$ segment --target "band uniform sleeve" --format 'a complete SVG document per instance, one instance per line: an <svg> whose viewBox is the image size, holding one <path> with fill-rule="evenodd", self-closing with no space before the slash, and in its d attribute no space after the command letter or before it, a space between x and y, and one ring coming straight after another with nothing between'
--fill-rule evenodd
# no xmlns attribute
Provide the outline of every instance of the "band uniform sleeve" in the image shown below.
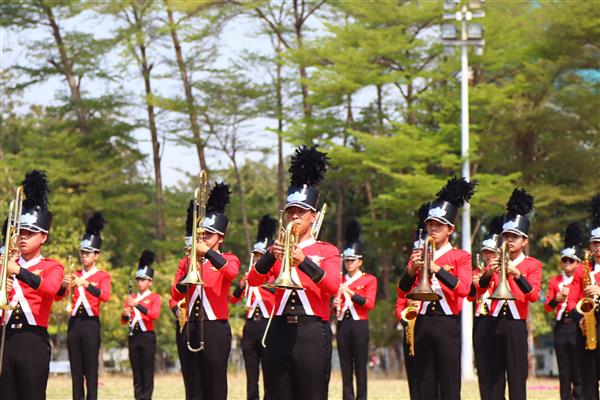
<svg viewBox="0 0 600 400"><path fill-rule="evenodd" d="M318 283L325 275L325 271L323 270L313 261L310 258L306 257L303 262L298 265L298 268L311 278L312 282Z"/></svg>
<svg viewBox="0 0 600 400"><path fill-rule="evenodd" d="M487 289L489 286L492 280L493 273L487 273L487 270L480 278L478 286L482 289Z"/></svg>
<svg viewBox="0 0 600 400"><path fill-rule="evenodd" d="M409 263L402 275L398 285L398 289L403 292L406 293L410 291L415 281L416 277L416 275L412 278L408 272L408 268L409 269L411 264L409 261Z"/></svg>
<svg viewBox="0 0 600 400"><path fill-rule="evenodd" d="M276 260L276 258L269 252L271 251L267 251L264 255L263 254L255 264L253 270L255 269L258 274L264 275L268 272L270 271Z"/></svg>
<svg viewBox="0 0 600 400"><path fill-rule="evenodd" d="M161 300L160 296L157 294L153 296L152 295L152 300L148 309L148 314L147 312L148 317L152 320L155 320L159 318L160 312Z"/></svg>
<svg viewBox="0 0 600 400"><path fill-rule="evenodd" d="M102 302L107 302L109 301L112 288L112 283L111 276L107 273L105 273L99 284L101 294L99 297Z"/></svg>
<svg viewBox="0 0 600 400"><path fill-rule="evenodd" d="M226 259L226 263L218 270L224 277L227 281L232 282L237 276L240 270L240 262L237 256L230 254L226 254L224 259Z"/></svg>
<svg viewBox="0 0 600 400"><path fill-rule="evenodd" d="M401 315L402 311L406 308L408 302L405 296L405 292L403 292L399 287L397 290L397 297L395 309L396 318L400 321L401 319Z"/></svg>
<svg viewBox="0 0 600 400"><path fill-rule="evenodd" d="M515 279L515 282L519 287L524 294L529 294L533 289L532 287L527 280L523 275L520 275L519 278Z"/></svg>
<svg viewBox="0 0 600 400"><path fill-rule="evenodd" d="M445 285L447 287L453 290L456 289L460 282L457 277L449 272L443 268L442 268L435 274L439 281Z"/></svg>
<svg viewBox="0 0 600 400"><path fill-rule="evenodd" d="M554 310L558 304L556 300L557 289L556 284L556 279L554 278L550 280L548 288L548 292L546 298L546 300L544 306L546 312L550 312Z"/></svg>
<svg viewBox="0 0 600 400"><path fill-rule="evenodd" d="M147 308L144 306L140 304L139 304L135 306L138 310L144 314L148 315L148 308Z"/></svg>
<svg viewBox="0 0 600 400"><path fill-rule="evenodd" d="M309 275L317 285L324 293L332 296L336 294L341 284L340 268L341 262L340 253L336 246L329 244L323 254L324 258L320 261L320 266L311 261L320 270L325 274L317 282ZM307 261L308 256L302 264ZM306 273L302 268L299 269Z"/></svg>
<svg viewBox="0 0 600 400"><path fill-rule="evenodd" d="M239 286L236 286L236 288L233 293L232 296L236 299L236 303L241 298L244 290L245 289ZM234 303L232 302L232 304L236 304Z"/></svg>
<svg viewBox="0 0 600 400"><path fill-rule="evenodd" d="M127 305L126 301L125 301L121 315L120 321L121 325L124 325L128 323L129 321L129 317L124 314L127 309L129 308Z"/></svg>
<svg viewBox="0 0 600 400"><path fill-rule="evenodd" d="M227 263L227 260L222 255L215 251L211 249L210 249L206 252L205 256L211 263L215 268L219 270L224 267Z"/></svg>
<svg viewBox="0 0 600 400"><path fill-rule="evenodd" d="M469 292L471 281L472 283L472 261L471 254L465 251L461 250L462 255L459 259L455 267L456 275L454 275L458 280L458 283L454 286L449 286L447 287L452 288L455 294L460 297L467 297ZM453 275L449 271L448 273L449 275ZM447 282L451 284L453 282Z"/></svg>
<svg viewBox="0 0 600 400"><path fill-rule="evenodd" d="M33 273L22 267L21 266L19 272L16 276L16 278L22 282L26 283L29 286L34 289L38 289L41 283L41 278L40 276Z"/></svg>
<svg viewBox="0 0 600 400"><path fill-rule="evenodd" d="M531 289L526 292L524 290L524 295L529 302L536 302L539 298L541 287L542 269L542 265L540 261L536 259L532 259L533 263L532 267L529 268L528 274L526 278L521 275L521 278L529 285ZM517 279L517 285L523 290L520 286Z"/></svg>
<svg viewBox="0 0 600 400"><path fill-rule="evenodd" d="M43 296L48 297L54 298L60 287L61 287L64 276L64 269L62 265L58 263L56 263L43 271L40 276L41 282L37 289Z"/></svg>
<svg viewBox="0 0 600 400"><path fill-rule="evenodd" d="M469 293L467 297L467 300L471 302L475 301L477 294L477 289L474 283L471 283Z"/></svg>
<svg viewBox="0 0 600 400"><path fill-rule="evenodd" d="M95 286L90 283L87 287L86 290L94 296L96 297L100 297L102 293L101 294L101 289L100 289L96 286Z"/></svg>
<svg viewBox="0 0 600 400"><path fill-rule="evenodd" d="M55 301L59 301L63 299L66 295L67 287L62 285L61 286L55 297Z"/></svg>
<svg viewBox="0 0 600 400"><path fill-rule="evenodd" d="M184 256L179 262L177 270L175 275L174 282L171 288L171 298L176 302L181 300L185 297L185 293L187 289L183 284L178 283L186 276L187 272L187 256Z"/></svg>
<svg viewBox="0 0 600 400"><path fill-rule="evenodd" d="M364 296L365 301L362 306L369 310L373 309L375 306L377 290L378 283L376 278L373 276L369 281L366 286L365 291L365 298ZM356 303L353 297L352 301Z"/></svg>
<svg viewBox="0 0 600 400"><path fill-rule="evenodd" d="M352 302L357 304L361 306L365 305L366 301L367 301L365 297L355 294L351 297Z"/></svg>
<svg viewBox="0 0 600 400"><path fill-rule="evenodd" d="M179 309L178 305L175 305L169 309L171 309L171 311L175 317L178 317L178 313Z"/></svg>

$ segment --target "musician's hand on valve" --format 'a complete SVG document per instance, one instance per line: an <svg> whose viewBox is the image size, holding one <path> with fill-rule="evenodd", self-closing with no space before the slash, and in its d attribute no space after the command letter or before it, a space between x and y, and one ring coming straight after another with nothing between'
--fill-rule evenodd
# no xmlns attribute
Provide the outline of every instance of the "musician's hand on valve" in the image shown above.
<svg viewBox="0 0 600 400"><path fill-rule="evenodd" d="M555 300L559 303L561 303L565 301L568 296L569 291L569 287L564 287L561 292L559 292L556 296Z"/></svg>
<svg viewBox="0 0 600 400"><path fill-rule="evenodd" d="M14 275L18 274L20 270L20 266L17 264L15 260L9 260L8 263L7 270L7 274L10 275Z"/></svg>
<svg viewBox="0 0 600 400"><path fill-rule="evenodd" d="M501 266L501 260L499 256L494 256L490 261L490 267L486 272L486 273L491 274L495 272L498 272Z"/></svg>
<svg viewBox="0 0 600 400"><path fill-rule="evenodd" d="M297 266L303 262L306 256L304 254L302 250L299 246L296 245L294 250L293 257L293 265L296 266Z"/></svg>
<svg viewBox="0 0 600 400"><path fill-rule="evenodd" d="M196 248L196 254L198 258L204 257L210 248L204 241L198 241Z"/></svg>
<svg viewBox="0 0 600 400"><path fill-rule="evenodd" d="M14 278L12 277L7 277L6 286L7 293L10 293L12 291L13 287L13 282Z"/></svg>
<svg viewBox="0 0 600 400"><path fill-rule="evenodd" d="M414 277L422 266L423 266L422 254L422 250L421 249L417 249L412 252L410 259L411 263L410 269L409 267L408 272L409 275Z"/></svg>
<svg viewBox="0 0 600 400"><path fill-rule="evenodd" d="M521 272L514 266L510 266L510 264L507 268L507 275L515 277L514 278L514 279L518 279L521 275Z"/></svg>
<svg viewBox="0 0 600 400"><path fill-rule="evenodd" d="M588 297L596 296L600 296L600 286L596 285L590 285L584 288L584 294Z"/></svg>
<svg viewBox="0 0 600 400"><path fill-rule="evenodd" d="M271 247L270 251L273 256L277 259L281 260L283 256L283 245L281 242L277 241L275 241Z"/></svg>
<svg viewBox="0 0 600 400"><path fill-rule="evenodd" d="M137 306L138 302L132 296L128 296L127 299L127 303L128 307L133 307Z"/></svg>
<svg viewBox="0 0 600 400"><path fill-rule="evenodd" d="M83 278L81 277L74 277L73 281L73 285L78 287L80 286L84 286L82 287L86 288L89 286L89 282Z"/></svg>
<svg viewBox="0 0 600 400"><path fill-rule="evenodd" d="M431 262L430 266L430 270L432 274L436 274L442 268L435 263L436 262Z"/></svg>

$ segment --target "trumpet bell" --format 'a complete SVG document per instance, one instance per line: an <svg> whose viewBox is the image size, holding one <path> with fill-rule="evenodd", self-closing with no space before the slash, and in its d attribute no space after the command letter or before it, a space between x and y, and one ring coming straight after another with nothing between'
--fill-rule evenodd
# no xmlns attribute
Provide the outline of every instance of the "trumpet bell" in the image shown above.
<svg viewBox="0 0 600 400"><path fill-rule="evenodd" d="M179 283L183 284L188 285L205 286L205 282L201 279L199 275L198 270L190 269L185 278Z"/></svg>
<svg viewBox="0 0 600 400"><path fill-rule="evenodd" d="M509 289L507 281L504 281L504 285L500 284L498 287L490 297L490 299L497 300L514 300L516 299Z"/></svg>
<svg viewBox="0 0 600 400"><path fill-rule="evenodd" d="M406 298L411 300L424 301L429 301L431 302L440 300L441 296L433 291L430 287L422 287L421 288L419 284L414 290L407 294L406 293Z"/></svg>
<svg viewBox="0 0 600 400"><path fill-rule="evenodd" d="M280 274L277 279L273 282L272 286L277 287L275 288L292 289L303 289L303 287L295 282L292 277L291 274Z"/></svg>

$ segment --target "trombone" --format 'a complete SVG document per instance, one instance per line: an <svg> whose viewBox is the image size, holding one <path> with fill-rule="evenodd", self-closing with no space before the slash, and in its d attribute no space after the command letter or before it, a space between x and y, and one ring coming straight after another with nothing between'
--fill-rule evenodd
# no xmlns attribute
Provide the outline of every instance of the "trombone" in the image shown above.
<svg viewBox="0 0 600 400"><path fill-rule="evenodd" d="M65 311L70 315L72 312L72 290L73 286L71 281L68 286L68 293L66 297L67 299L67 304L65 308ZM73 274L75 270L75 262L71 260L74 258L70 255L68 255L69 273L71 277L71 279L73 278Z"/></svg>
<svg viewBox="0 0 600 400"><path fill-rule="evenodd" d="M424 241L423 248L423 265L418 285L405 296L410 300L427 301L436 301L442 297L433 290L430 284L430 267L434 257L435 249L435 244L433 239L431 236L427 236ZM421 230L419 236L419 243L421 240Z"/></svg>
<svg viewBox="0 0 600 400"><path fill-rule="evenodd" d="M189 266L187 276L179 283L195 287L200 286L200 301L203 302L204 291L202 288L205 284L202 278L202 265L198 266L197 253L197 242L199 238L202 239L204 235L204 230L203 225L206 215L206 208L208 185L208 179L206 171L201 170L200 175L200 186L195 189L193 203L193 221L192 240L189 258ZM191 345L190 336L190 324L188 318L187 331L187 340L186 342L188 350L195 353L204 349L204 331L203 327L204 317L204 311L202 308L200 318L200 340L199 347L195 348ZM189 311L185 308L184 312ZM192 306L188 304L188 307Z"/></svg>
<svg viewBox="0 0 600 400"><path fill-rule="evenodd" d="M504 240L500 249L500 258L499 281L498 286L490 297L490 299L499 300L514 300L515 298L510 289L508 284L507 271L510 261L509 247L508 242Z"/></svg>
<svg viewBox="0 0 600 400"><path fill-rule="evenodd" d="M22 211L23 195L23 187L19 186L16 191L14 200L10 202L5 235L5 250L2 256L2 269L0 273L0 307L3 311L2 315L3 319L7 310L12 310L16 307L11 306L8 298L9 294L7 289L8 275L8 264L10 260L18 251L18 237L20 229L20 220ZM0 339L0 376L2 373L2 365L7 324L8 321L5 322Z"/></svg>

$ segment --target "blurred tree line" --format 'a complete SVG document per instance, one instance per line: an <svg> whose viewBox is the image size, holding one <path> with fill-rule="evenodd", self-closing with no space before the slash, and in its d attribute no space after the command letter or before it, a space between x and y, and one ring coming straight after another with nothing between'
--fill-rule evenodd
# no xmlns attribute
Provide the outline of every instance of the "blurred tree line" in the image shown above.
<svg viewBox="0 0 600 400"><path fill-rule="evenodd" d="M374 3L334 1L214 1L190 2L135 0L103 3L67 0L5 1L1 6L0 26L18 36L18 43L4 43L6 52L24 52L27 57L1 71L3 88L0 139L0 209L3 213L24 173L33 168L47 170L51 182L50 207L55 216L46 255L66 261L67 254L76 254L86 219L96 210L104 210L107 220L101 265L113 275L113 294L102 315L104 348L126 344L126 329L119 326L118 313L141 251L149 247L160 255L154 287L164 298L158 336L161 350L172 359L175 352L172 317L167 307L168 289L183 248L185 211L200 168L208 170L211 180L230 182L234 194L228 212L232 223L224 247L240 256L244 270L259 218L266 213L276 216L287 186L285 147L314 142L330 153L332 167L322 188L322 199L331 207L320 237L341 247L346 220L357 217L362 224L366 270L379 278L378 306L371 317L372 343L378 347L391 347L399 358L400 338L393 316L397 280L407 260L416 227L416 211L421 203L431 199L449 176L460 174L460 89L458 56L445 53L440 41L441 3L408 1ZM480 183L471 207L475 250L490 218L501 213L513 187L523 186L536 197L536 208L532 225L530 253L544 261L544 284L557 270L563 229L572 221L588 226L590 198L598 192L600 77L600 11L593 2L524 2L486 2L484 55L471 57L471 175ZM164 147L174 143L194 149L199 163L186 167L187 183L163 182L161 164ZM264 46L232 54L225 49L225 35L240 28ZM550 323L540 304L533 305L533 335L549 332ZM66 317L57 303L52 334L66 333ZM23 92L51 87L52 93L40 93L40 103L24 103ZM149 157L140 151L134 133L143 131L152 145ZM243 309L234 307L234 330L241 335ZM266 132L256 127L268 120Z"/></svg>

